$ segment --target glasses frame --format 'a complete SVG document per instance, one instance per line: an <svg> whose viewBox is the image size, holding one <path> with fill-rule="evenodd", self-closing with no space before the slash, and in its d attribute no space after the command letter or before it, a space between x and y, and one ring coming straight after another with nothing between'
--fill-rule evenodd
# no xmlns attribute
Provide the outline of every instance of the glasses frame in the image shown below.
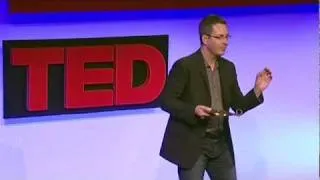
<svg viewBox="0 0 320 180"><path fill-rule="evenodd" d="M220 40L224 39L229 40L231 37L231 35L223 36L225 35L218 35L204 34L210 37L214 38L218 40Z"/></svg>

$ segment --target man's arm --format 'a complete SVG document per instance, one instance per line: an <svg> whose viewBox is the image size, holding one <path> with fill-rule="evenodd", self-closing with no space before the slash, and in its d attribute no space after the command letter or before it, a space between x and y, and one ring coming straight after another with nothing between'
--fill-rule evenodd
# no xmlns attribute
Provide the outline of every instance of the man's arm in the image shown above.
<svg viewBox="0 0 320 180"><path fill-rule="evenodd" d="M163 92L162 91L161 100L161 109L167 112L171 115L177 118L177 119L185 121L186 123L191 125L196 124L195 107L197 106L185 102L181 100L181 98L186 89L189 77L188 78L189 75L187 71L182 65L182 61L181 60L175 62L171 69Z"/></svg>
<svg viewBox="0 0 320 180"><path fill-rule="evenodd" d="M235 111L240 109L242 112L243 113L257 106L262 103L263 103L264 100L262 92L258 89L256 87L252 89L244 96L242 93L238 83L236 70L233 64L232 68L233 78L233 83L231 91L231 96L232 100L231 104L231 108Z"/></svg>

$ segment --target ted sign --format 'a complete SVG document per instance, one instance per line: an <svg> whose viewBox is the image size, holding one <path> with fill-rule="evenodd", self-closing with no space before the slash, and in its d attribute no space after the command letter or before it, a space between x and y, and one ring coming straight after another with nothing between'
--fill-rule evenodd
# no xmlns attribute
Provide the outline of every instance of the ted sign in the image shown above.
<svg viewBox="0 0 320 180"><path fill-rule="evenodd" d="M168 41L168 36L162 35L157 36L120 37L112 38L59 39L51 40L11 40L3 41L4 67L4 118L73 113L92 112L136 108L144 108L157 107L159 96L163 89L167 75Z"/></svg>

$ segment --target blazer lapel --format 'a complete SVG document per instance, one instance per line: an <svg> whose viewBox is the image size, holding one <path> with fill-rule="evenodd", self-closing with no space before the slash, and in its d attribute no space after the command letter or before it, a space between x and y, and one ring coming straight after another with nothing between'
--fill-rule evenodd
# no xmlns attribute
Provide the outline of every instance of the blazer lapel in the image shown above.
<svg viewBox="0 0 320 180"><path fill-rule="evenodd" d="M197 55L199 57L195 59L197 59L196 63L197 69L198 69L201 76L201 79L204 81L205 87L210 98L211 98L210 93L210 88L208 80L207 72L206 70L205 61L202 55L200 50L198 50Z"/></svg>

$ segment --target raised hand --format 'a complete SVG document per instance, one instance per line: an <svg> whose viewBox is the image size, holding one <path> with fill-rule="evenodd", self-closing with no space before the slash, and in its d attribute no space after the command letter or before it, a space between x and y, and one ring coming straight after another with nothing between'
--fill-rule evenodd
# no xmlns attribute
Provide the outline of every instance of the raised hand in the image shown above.
<svg viewBox="0 0 320 180"><path fill-rule="evenodd" d="M272 80L272 73L269 68L264 68L263 71L259 72L256 77L255 84L255 89L260 93L261 93L268 87Z"/></svg>

